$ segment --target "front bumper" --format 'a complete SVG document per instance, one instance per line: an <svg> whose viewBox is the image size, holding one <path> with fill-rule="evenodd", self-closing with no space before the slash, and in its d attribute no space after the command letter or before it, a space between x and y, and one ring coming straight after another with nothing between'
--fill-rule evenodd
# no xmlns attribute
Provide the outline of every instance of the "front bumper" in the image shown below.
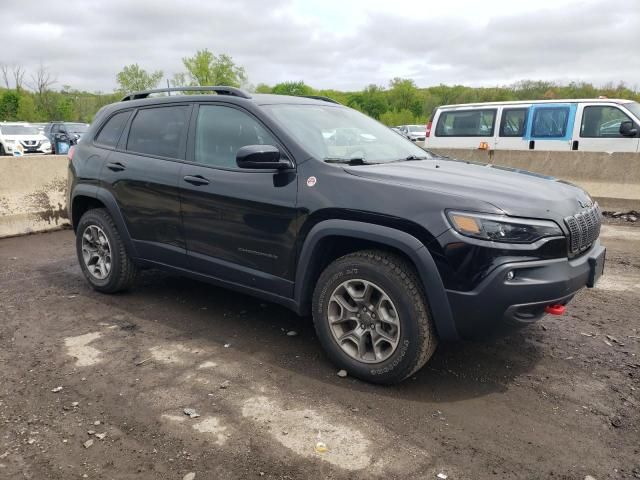
<svg viewBox="0 0 640 480"><path fill-rule="evenodd" d="M578 291L587 286L593 286L596 269L601 269L604 261L605 249L597 240L590 249L578 258L570 259L565 258L526 262L517 262L500 265L472 291L464 292L447 289L447 294L457 332L461 338L471 338L494 332L502 327L526 325L543 317L547 305L568 303ZM510 270L514 272L514 278L507 281L507 274Z"/></svg>

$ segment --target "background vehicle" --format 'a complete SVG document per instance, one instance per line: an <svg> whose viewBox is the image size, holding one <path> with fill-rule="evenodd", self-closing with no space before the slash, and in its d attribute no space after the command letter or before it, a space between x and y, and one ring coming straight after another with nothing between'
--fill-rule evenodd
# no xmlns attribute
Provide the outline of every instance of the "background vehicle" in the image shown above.
<svg viewBox="0 0 640 480"><path fill-rule="evenodd" d="M0 125L0 155L10 154L11 156L20 144L23 153L51 153L51 145L48 139L44 135L40 133L37 127L27 123L19 122L2 122Z"/></svg>
<svg viewBox="0 0 640 480"><path fill-rule="evenodd" d="M585 100L560 100L486 103L442 106L438 108L427 128L426 148L478 148L482 142L490 149L515 150L627 152L640 152L640 104L627 100L603 99Z"/></svg>
<svg viewBox="0 0 640 480"><path fill-rule="evenodd" d="M152 98L149 92L139 92L101 110L83 140L70 153L68 201L80 266L88 282L98 291L112 293L131 287L140 268L157 267L237 290L284 305L301 315L312 315L318 336L331 360L354 376L378 383L398 382L420 369L433 354L438 340L469 338L505 327L528 325L550 311L560 313L581 287L593 286L603 271L605 249L599 244L600 212L587 193L576 186L525 172L469 164L431 155L367 116L327 99L250 94L231 87L194 87L177 89L214 92L218 95L183 95Z"/></svg>
<svg viewBox="0 0 640 480"><path fill-rule="evenodd" d="M74 145L81 139L83 134L88 130L89 124L82 123L62 122L51 122L45 127L44 132L52 145L53 153L58 153L57 148L58 143L63 142L69 146Z"/></svg>
<svg viewBox="0 0 640 480"><path fill-rule="evenodd" d="M404 136L412 141L425 141L425 125L403 125L396 127Z"/></svg>

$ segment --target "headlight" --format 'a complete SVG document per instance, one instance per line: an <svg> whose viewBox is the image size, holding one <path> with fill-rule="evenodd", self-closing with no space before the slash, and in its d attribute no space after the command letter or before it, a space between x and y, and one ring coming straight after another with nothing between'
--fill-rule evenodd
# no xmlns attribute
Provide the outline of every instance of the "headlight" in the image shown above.
<svg viewBox="0 0 640 480"><path fill-rule="evenodd" d="M446 214L454 229L460 234L474 238L491 241L510 243L532 243L544 237L563 236L563 232L557 224L551 221L514 218L498 215L451 211Z"/></svg>
<svg viewBox="0 0 640 480"><path fill-rule="evenodd" d="M52 146L51 145L49 141L46 141L41 144L41 148L48 149Z"/></svg>

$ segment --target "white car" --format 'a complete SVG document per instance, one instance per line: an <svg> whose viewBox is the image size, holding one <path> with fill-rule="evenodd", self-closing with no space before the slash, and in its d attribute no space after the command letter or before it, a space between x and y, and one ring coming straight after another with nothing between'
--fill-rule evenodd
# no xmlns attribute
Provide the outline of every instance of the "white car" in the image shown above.
<svg viewBox="0 0 640 480"><path fill-rule="evenodd" d="M0 125L0 155L18 155L32 153L39 153L48 154L52 152L50 141L39 131L38 127L27 123L13 122L15 123L3 122Z"/></svg>

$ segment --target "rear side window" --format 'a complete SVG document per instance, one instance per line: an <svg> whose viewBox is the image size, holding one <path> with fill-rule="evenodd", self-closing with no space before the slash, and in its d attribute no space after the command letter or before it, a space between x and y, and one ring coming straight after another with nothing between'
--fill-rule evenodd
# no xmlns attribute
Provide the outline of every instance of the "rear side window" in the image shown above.
<svg viewBox="0 0 640 480"><path fill-rule="evenodd" d="M199 107L195 138L195 149L194 162L201 164L226 168L238 168L236 162L236 154L241 147L251 145L269 145L278 146L272 135L268 132L254 118L243 112L230 107L210 105L203 105Z"/></svg>
<svg viewBox="0 0 640 480"><path fill-rule="evenodd" d="M616 138L623 137L619 131L621 122L630 121L632 120L618 108L611 106L588 106L584 108L580 132L580 137L602 138Z"/></svg>
<svg viewBox="0 0 640 480"><path fill-rule="evenodd" d="M102 128L94 141L101 145L114 148L117 144L123 129L130 115L131 111L124 111L116 114L110 118ZM53 132L59 132L59 125L54 125Z"/></svg>
<svg viewBox="0 0 640 480"><path fill-rule="evenodd" d="M476 109L472 110L443 111L440 115L436 128L436 136L447 137L459 136L462 137L488 137L493 136L496 112L495 109Z"/></svg>
<svg viewBox="0 0 640 480"><path fill-rule="evenodd" d="M532 137L564 137L566 133L568 117L569 117L569 107L553 107L549 108L536 109L534 112L533 118Z"/></svg>
<svg viewBox="0 0 640 480"><path fill-rule="evenodd" d="M528 108L515 108L511 109L503 109L499 134L500 137L523 137L525 133L526 128Z"/></svg>
<svg viewBox="0 0 640 480"><path fill-rule="evenodd" d="M127 142L127 151L170 158L183 158L181 153L186 137L187 125L190 106L168 106L142 109L138 111L131 125Z"/></svg>

